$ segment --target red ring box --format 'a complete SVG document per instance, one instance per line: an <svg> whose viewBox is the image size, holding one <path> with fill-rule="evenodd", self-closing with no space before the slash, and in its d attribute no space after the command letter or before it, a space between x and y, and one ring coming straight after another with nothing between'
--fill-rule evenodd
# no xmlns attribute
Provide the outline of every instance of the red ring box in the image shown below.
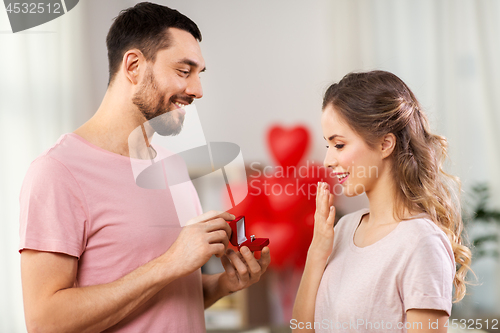
<svg viewBox="0 0 500 333"><path fill-rule="evenodd" d="M227 221L230 226L232 231L230 241L231 244L239 249L243 246L248 246L249 250L253 252L260 251L270 243L268 238L252 238L253 235L249 237L246 230L245 223L245 216L240 216L231 221Z"/></svg>

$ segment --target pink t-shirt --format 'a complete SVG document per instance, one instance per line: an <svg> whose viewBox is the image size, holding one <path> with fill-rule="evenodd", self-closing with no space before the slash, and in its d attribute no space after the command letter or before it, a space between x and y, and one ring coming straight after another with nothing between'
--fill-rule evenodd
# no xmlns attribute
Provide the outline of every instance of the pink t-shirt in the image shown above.
<svg viewBox="0 0 500 333"><path fill-rule="evenodd" d="M24 249L64 253L78 258L78 271L75 286L80 287L109 283L120 278L167 251L182 229L169 189L145 189L136 185L129 158L102 149L88 142L76 134L70 133L62 136L55 145L36 159L31 165L23 183L20 198L21 209L20 220L20 252ZM193 273L168 285L125 319L104 332L205 332L203 295L200 269ZM185 210L202 214L197 194L191 181L176 186L184 186L184 194L192 199L185 202ZM139 161L147 166L152 161ZM157 160L163 157L159 152Z"/></svg>
<svg viewBox="0 0 500 333"><path fill-rule="evenodd" d="M429 219L423 217L400 222L394 230L374 244L361 248L354 244L353 237L363 215L369 212L367 208L344 216L335 227L335 237L333 250L322 278L316 299L315 314L316 332L406 332L406 310L411 309L433 309L446 311L450 316L452 304L452 287L455 271L455 262L451 245L445 233ZM428 328L429 322L424 322L422 328Z"/></svg>

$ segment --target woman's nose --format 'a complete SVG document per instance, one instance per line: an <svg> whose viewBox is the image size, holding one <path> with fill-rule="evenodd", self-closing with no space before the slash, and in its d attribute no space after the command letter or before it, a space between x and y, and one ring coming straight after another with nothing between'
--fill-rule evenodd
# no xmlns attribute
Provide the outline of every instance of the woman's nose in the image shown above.
<svg viewBox="0 0 500 333"><path fill-rule="evenodd" d="M338 165L338 161L327 153L324 160L324 167L329 168L329 167L333 169L334 168Z"/></svg>

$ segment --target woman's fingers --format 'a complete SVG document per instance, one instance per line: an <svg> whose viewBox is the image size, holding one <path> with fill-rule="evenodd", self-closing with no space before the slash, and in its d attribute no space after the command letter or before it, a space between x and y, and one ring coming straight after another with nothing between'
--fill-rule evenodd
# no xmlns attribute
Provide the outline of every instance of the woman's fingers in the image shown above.
<svg viewBox="0 0 500 333"><path fill-rule="evenodd" d="M315 220L316 218L316 223L324 224L328 229L333 228L334 223L335 219L335 208L333 205L333 194L329 193L329 188L327 183L321 182L318 186L318 192L316 200L317 200L316 213Z"/></svg>
<svg viewBox="0 0 500 333"><path fill-rule="evenodd" d="M333 241L335 213L335 208L333 205L333 196L329 190L328 184L323 182L318 184L318 189L316 201L316 208L313 239L310 246L319 249L321 254L322 253L329 255L331 252Z"/></svg>
<svg viewBox="0 0 500 333"><path fill-rule="evenodd" d="M326 219L328 217L330 204L329 205L330 199L330 193L328 188L328 184L324 182L320 182L318 186L318 191L316 201L316 210L322 217Z"/></svg>
<svg viewBox="0 0 500 333"><path fill-rule="evenodd" d="M335 219L336 210L334 206L332 205L331 204L328 217L326 221L327 225L333 227Z"/></svg>
<svg viewBox="0 0 500 333"><path fill-rule="evenodd" d="M317 186L316 201L316 207L318 207L318 204L320 200L319 201L321 191L322 183L320 182L319 181Z"/></svg>

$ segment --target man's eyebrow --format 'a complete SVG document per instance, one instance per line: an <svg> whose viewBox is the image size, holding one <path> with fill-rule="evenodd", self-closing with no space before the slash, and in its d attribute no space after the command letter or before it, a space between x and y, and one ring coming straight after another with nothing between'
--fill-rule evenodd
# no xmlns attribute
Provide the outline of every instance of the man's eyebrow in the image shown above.
<svg viewBox="0 0 500 333"><path fill-rule="evenodd" d="M198 63L190 59L186 58L179 60L178 63L185 64L189 65L189 66L197 68L198 67L200 67ZM206 71L206 67L205 67L199 72L204 72Z"/></svg>
<svg viewBox="0 0 500 333"><path fill-rule="evenodd" d="M328 141L330 141L337 137L342 137L343 139L343 136L336 134L333 135L328 138ZM325 140L327 139L323 137Z"/></svg>

